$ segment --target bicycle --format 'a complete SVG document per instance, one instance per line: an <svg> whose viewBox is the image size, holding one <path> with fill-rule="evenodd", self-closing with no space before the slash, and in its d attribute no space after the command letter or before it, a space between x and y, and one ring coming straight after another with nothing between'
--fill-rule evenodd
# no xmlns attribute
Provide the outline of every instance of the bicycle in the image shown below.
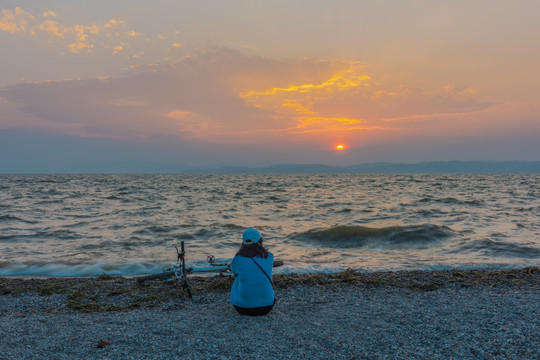
<svg viewBox="0 0 540 360"><path fill-rule="evenodd" d="M192 292L187 275L195 273L203 273L218 272L220 277L228 273L232 276L230 266L228 263L215 263L215 256L207 256L207 262L211 265L206 267L186 267L185 260L185 248L184 243L182 240L180 252L177 247L175 247L177 254L177 259L175 264L163 270L163 272L157 274L153 274L137 277L137 282L140 284L148 280L160 279L165 280L174 277L174 279L182 284L182 288L187 292L189 298L192 298ZM283 265L283 261L274 260L273 267L278 267Z"/></svg>

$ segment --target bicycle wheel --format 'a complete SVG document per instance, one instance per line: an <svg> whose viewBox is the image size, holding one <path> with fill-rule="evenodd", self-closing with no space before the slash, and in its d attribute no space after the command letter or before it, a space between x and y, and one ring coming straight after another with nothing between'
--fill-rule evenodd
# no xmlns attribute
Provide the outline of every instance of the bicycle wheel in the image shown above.
<svg viewBox="0 0 540 360"><path fill-rule="evenodd" d="M147 280L160 279L166 279L176 275L174 271L167 271L169 272L164 272L157 274L153 274L140 277L137 278L137 282L140 283L141 283Z"/></svg>

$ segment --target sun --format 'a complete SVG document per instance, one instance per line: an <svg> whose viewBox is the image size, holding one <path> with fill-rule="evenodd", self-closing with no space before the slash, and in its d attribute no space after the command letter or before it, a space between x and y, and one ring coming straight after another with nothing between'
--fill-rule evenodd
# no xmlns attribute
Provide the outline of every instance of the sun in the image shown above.
<svg viewBox="0 0 540 360"><path fill-rule="evenodd" d="M337 151L341 151L345 149L345 145L341 144L339 144L335 146L335 148Z"/></svg>

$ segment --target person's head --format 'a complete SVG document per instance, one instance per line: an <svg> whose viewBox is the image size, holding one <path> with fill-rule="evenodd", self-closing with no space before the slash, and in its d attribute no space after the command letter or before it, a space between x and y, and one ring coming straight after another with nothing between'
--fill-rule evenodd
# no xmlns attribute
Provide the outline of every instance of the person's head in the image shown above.
<svg viewBox="0 0 540 360"><path fill-rule="evenodd" d="M253 244L258 243L262 240L262 236L258 230L251 228L249 228L243 232L242 238L244 246L245 245L249 245Z"/></svg>
<svg viewBox="0 0 540 360"><path fill-rule="evenodd" d="M255 229L251 228L244 231L242 237L242 244L237 254L238 255L246 257L254 257L256 256L266 258L268 255L268 251L263 246L263 239L261 234Z"/></svg>

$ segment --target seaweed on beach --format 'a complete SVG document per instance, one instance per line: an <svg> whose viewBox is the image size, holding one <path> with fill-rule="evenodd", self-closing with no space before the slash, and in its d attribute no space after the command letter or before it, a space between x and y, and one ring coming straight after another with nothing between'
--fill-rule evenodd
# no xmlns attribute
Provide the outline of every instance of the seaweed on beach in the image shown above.
<svg viewBox="0 0 540 360"><path fill-rule="evenodd" d="M196 303L205 301L205 297L214 294L225 294L231 289L232 277L190 277L190 283L195 298L189 300L180 283L174 281L164 282L160 280L150 281L140 284L132 278L103 274L97 277L83 278L0 278L0 296L16 296L33 293L45 298L57 295L63 297L63 305L54 311L59 312L73 311L78 312L94 312L127 311L139 308L154 308L158 307L173 308L189 302ZM357 272L351 269L335 274L274 274L275 293L297 287L315 287L321 289L338 289L344 287L353 287L361 291L368 291L379 288L392 288L418 292L436 291L442 288L461 287L485 287L495 290L516 288L534 290L540 290L540 267L530 267L522 269L502 270L462 270L374 272L368 273Z"/></svg>

